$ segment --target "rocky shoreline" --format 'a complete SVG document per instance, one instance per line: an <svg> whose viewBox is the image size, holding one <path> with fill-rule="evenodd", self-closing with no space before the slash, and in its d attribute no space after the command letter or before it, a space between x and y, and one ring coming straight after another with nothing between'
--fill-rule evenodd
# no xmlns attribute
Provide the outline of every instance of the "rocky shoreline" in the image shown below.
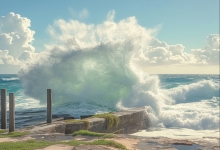
<svg viewBox="0 0 220 150"><path fill-rule="evenodd" d="M115 138L111 138L108 140L112 140L115 141L124 145L129 149L136 150L165 150L163 149L170 150L188 150L192 149L201 150L219 150L220 147L218 142L219 138L214 142L212 141L192 139L175 139L164 137L158 135L158 137L141 137L132 135L124 134L117 134ZM52 141L50 142L65 141L75 140L86 141L90 141L95 140L101 138L99 137L86 136L78 135L73 137L71 134L54 133L40 134L33 134L29 134L24 136L25 137L9 138L0 138L0 145L2 141L3 142L15 142L22 141L30 139L41 140ZM44 150L54 150L58 149L69 150L110 150L118 149L116 148L103 146L95 145L91 146L85 145L81 145L73 147L74 146L63 145L57 144L59 145L54 145L41 149Z"/></svg>
<svg viewBox="0 0 220 150"><path fill-rule="evenodd" d="M120 131L119 134L114 134L117 136L106 140L112 140L121 144L132 150L173 150L189 150L193 149L198 150L220 150L219 139L219 130L214 131L215 137L204 130L202 134L200 133L196 133L197 131L189 129L165 129L165 131L161 130L148 130L142 135L135 132L148 128L149 126L149 121L147 115L144 108L134 108L129 110L118 112L113 112L120 120L118 127L107 129L107 120L103 118L92 118L88 119L90 126L89 130L95 132L112 133L116 131ZM71 133L80 130L85 130L85 124L82 122L74 122L70 124L66 123L63 118L57 118L48 124L44 122L38 125L21 129L18 131L27 131L30 133L22 137L12 138L0 138L0 146L2 142L13 142L24 141L29 139L38 140L44 140L52 142L59 142L63 141L65 142L74 140L83 141L91 141L95 140L100 139L100 137L88 136L76 135L78 136L72 136ZM72 146L59 144L57 145L52 145L40 150L106 150L116 150L117 148L110 147L97 145L86 145ZM72 132L67 132L67 130L70 131ZM204 137L201 135L205 135Z"/></svg>

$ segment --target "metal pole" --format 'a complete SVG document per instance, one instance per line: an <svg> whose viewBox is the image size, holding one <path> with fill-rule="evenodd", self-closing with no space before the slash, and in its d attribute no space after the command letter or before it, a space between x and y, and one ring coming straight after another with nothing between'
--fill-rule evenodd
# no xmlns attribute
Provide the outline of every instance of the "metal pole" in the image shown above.
<svg viewBox="0 0 220 150"><path fill-rule="evenodd" d="M13 132L15 129L15 114L14 107L15 109L14 97L14 93L9 93L9 132Z"/></svg>
<svg viewBox="0 0 220 150"><path fill-rule="evenodd" d="M6 106L6 89L1 89L1 129L6 129L7 120L7 116L6 109L7 109Z"/></svg>
<svg viewBox="0 0 220 150"><path fill-rule="evenodd" d="M47 123L51 123L52 121L52 93L51 89L47 89Z"/></svg>

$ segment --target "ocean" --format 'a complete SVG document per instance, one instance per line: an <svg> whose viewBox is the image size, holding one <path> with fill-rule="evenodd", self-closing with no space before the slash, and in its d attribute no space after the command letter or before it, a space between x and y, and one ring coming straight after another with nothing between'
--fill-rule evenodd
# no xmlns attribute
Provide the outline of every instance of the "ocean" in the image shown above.
<svg viewBox="0 0 220 150"><path fill-rule="evenodd" d="M83 85L71 88L72 92L67 88L72 86L65 82L66 89L62 90L64 86L60 85L61 89L55 85L51 87L53 95L53 116L73 116L78 118L82 115L88 115L113 111L121 110L133 107L145 107L146 111L149 115L151 120L151 127L157 129L161 128L172 129L180 129L184 128L190 130L219 130L219 75L201 75L162 74L158 75L147 75L145 81L133 81L129 82L119 76L117 80L111 80L111 82L91 84L94 81L88 81L90 85ZM33 88L27 88L26 81L21 76L14 74L0 74L0 89L7 89L7 93L15 93L15 125L17 129L37 124L46 120L46 91L47 87L41 90L42 94L38 97L34 95L38 94L34 86L39 87L38 83L33 83ZM30 95L30 90L35 93ZM41 97L45 99L37 99ZM8 97L7 99L7 107L8 105Z"/></svg>

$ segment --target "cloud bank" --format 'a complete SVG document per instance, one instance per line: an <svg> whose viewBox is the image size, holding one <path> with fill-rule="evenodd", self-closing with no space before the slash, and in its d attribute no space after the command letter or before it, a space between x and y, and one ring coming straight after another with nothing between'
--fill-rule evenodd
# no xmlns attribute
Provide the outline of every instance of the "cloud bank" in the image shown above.
<svg viewBox="0 0 220 150"><path fill-rule="evenodd" d="M106 21L98 25L88 24L75 20L64 21L63 19L55 20L53 24L48 27L48 31L51 36L51 43L45 43L45 52L41 53L34 53L35 49L32 45L34 38L35 31L30 29L31 23L30 19L21 16L12 12L7 15L0 18L0 65L8 66L7 65L20 67L27 63L35 61L39 59L44 59L53 55L67 51L87 49L103 44L110 43L119 43L123 41L130 41L133 46L133 61L145 66L160 66L183 65L205 66L214 65L219 65L219 41L220 37L219 34L210 34L206 39L206 46L198 49L192 49L191 53L185 52L183 44L170 45L167 43L156 38L157 28L147 29L138 24L138 22L135 17L129 17L118 22L114 22L115 11L113 10L107 14ZM78 14L78 17L83 18L88 16L88 11L85 9Z"/></svg>
<svg viewBox="0 0 220 150"><path fill-rule="evenodd" d="M192 52L194 56L195 56L197 61L196 63L201 64L210 64L219 65L219 60L220 44L219 46L220 40L220 35L216 34L212 34L208 36L206 40L207 45L202 49L193 49Z"/></svg>
<svg viewBox="0 0 220 150"><path fill-rule="evenodd" d="M207 37L206 42L207 45L204 48L200 49L193 49L191 52L193 53L188 53L184 51L185 47L181 44L172 45L168 45L166 42L162 42L155 38L152 38L149 44L142 52L142 56L140 60L141 61L145 63L143 64L150 65L179 65L177 64L186 65L199 65L197 66L206 65L219 65L219 50L220 52L219 45L219 40L220 38L218 34L212 34Z"/></svg>

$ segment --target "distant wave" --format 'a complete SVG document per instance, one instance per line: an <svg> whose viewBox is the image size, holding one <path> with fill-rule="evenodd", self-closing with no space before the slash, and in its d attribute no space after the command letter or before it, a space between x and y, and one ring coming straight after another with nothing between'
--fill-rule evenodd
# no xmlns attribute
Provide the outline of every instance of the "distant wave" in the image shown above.
<svg viewBox="0 0 220 150"><path fill-rule="evenodd" d="M19 80L19 78L13 77L11 78L2 78L3 81L12 81Z"/></svg>
<svg viewBox="0 0 220 150"><path fill-rule="evenodd" d="M192 83L187 85L180 85L177 87L171 89L163 90L163 93L168 96L174 100L176 104L181 103L191 102L195 102L207 99L210 99L214 97L219 97L219 85L212 80L204 80L196 83Z"/></svg>

